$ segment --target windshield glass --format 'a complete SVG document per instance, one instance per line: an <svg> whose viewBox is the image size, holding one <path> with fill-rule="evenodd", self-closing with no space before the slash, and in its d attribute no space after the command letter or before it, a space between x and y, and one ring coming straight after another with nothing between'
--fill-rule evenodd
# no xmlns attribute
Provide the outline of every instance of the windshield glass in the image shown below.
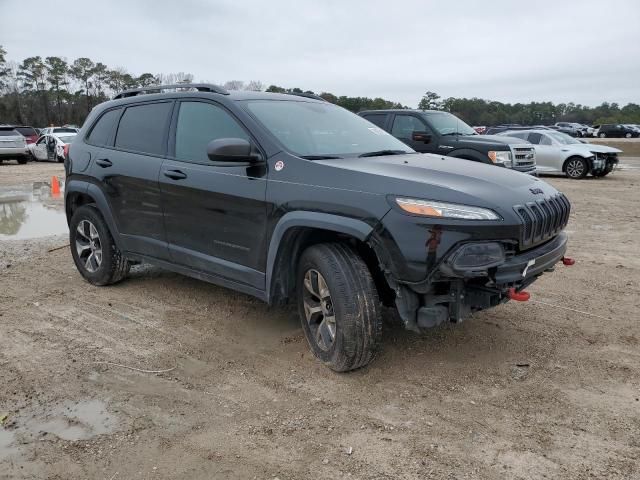
<svg viewBox="0 0 640 480"><path fill-rule="evenodd" d="M375 151L392 150L413 153L414 150L370 122L342 108L329 103L269 100L252 100L247 102L248 110L289 150L299 156L353 156Z"/></svg>
<svg viewBox="0 0 640 480"><path fill-rule="evenodd" d="M442 135L457 133L464 135L473 135L477 134L474 129L455 116L447 112L430 112L424 115L434 128Z"/></svg>
<svg viewBox="0 0 640 480"><path fill-rule="evenodd" d="M562 144L568 145L575 144L581 144L581 142L575 138L570 136L570 135L559 132L550 131L552 132L544 132L551 137L556 141Z"/></svg>

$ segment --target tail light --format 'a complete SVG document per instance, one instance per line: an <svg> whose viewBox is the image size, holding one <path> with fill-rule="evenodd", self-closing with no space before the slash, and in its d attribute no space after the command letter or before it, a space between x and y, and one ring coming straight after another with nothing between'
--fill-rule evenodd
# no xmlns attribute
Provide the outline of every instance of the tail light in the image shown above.
<svg viewBox="0 0 640 480"><path fill-rule="evenodd" d="M63 147L63 149L64 157L67 158L68 156L68 155L70 144L65 144Z"/></svg>

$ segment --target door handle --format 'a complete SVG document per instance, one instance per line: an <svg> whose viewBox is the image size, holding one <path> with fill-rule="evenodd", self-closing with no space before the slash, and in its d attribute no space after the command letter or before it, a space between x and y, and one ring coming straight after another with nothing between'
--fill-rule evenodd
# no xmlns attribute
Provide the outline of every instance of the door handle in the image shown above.
<svg viewBox="0 0 640 480"><path fill-rule="evenodd" d="M164 170L163 174L167 177L175 180L179 180L187 178L186 174L179 170Z"/></svg>
<svg viewBox="0 0 640 480"><path fill-rule="evenodd" d="M97 159L96 162L96 164L103 168L111 167L113 165L111 161L107 159Z"/></svg>

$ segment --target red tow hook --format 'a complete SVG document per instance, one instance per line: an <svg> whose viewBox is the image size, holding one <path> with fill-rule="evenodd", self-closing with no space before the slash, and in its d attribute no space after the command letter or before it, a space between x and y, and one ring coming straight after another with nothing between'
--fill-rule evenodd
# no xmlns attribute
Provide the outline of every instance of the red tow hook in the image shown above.
<svg viewBox="0 0 640 480"><path fill-rule="evenodd" d="M567 266L571 266L575 264L575 259L568 257L562 257L562 261L563 265Z"/></svg>
<svg viewBox="0 0 640 480"><path fill-rule="evenodd" d="M530 299L530 295L527 291L516 292L515 288L510 288L508 291L508 297L512 300L524 302L524 301L528 301Z"/></svg>

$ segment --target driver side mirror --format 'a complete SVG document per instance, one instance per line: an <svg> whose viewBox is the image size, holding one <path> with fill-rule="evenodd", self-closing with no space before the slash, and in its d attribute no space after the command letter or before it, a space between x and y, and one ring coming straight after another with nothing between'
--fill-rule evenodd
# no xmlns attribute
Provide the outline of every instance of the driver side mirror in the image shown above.
<svg viewBox="0 0 640 480"><path fill-rule="evenodd" d="M425 131L413 131L412 134L412 140L416 142L422 142L426 144L430 143L432 138L431 134Z"/></svg>
<svg viewBox="0 0 640 480"><path fill-rule="evenodd" d="M210 160L216 162L228 162L241 163L254 162L260 159L260 155L254 151L250 142L244 139L238 138L223 138L210 141L207 147L207 155Z"/></svg>

